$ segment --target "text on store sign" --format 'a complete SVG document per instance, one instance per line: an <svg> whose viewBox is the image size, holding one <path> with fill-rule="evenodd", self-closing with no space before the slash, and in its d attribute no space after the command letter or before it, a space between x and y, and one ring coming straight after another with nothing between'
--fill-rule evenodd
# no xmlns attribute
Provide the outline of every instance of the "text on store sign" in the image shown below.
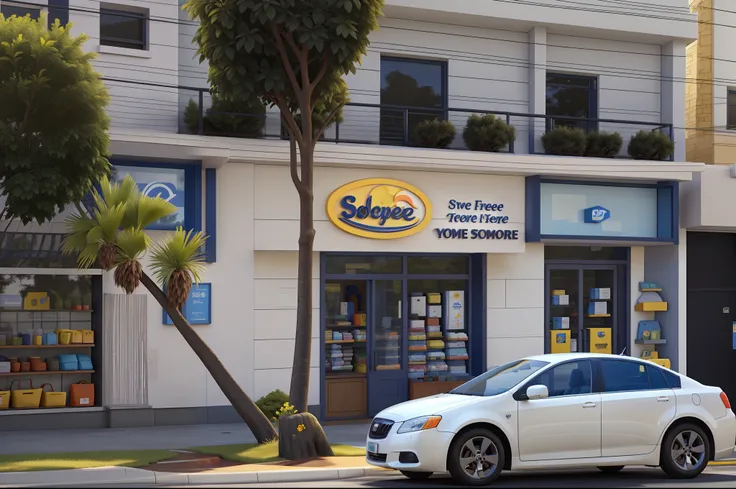
<svg viewBox="0 0 736 489"><path fill-rule="evenodd" d="M458 201L452 198L447 205L450 211L446 216L450 223L495 224L506 224L510 221L507 215L490 214L494 212L503 212L504 204L490 203L482 200L468 201ZM478 229L435 228L434 231L439 239L482 239L505 240L519 240L518 230Z"/></svg>

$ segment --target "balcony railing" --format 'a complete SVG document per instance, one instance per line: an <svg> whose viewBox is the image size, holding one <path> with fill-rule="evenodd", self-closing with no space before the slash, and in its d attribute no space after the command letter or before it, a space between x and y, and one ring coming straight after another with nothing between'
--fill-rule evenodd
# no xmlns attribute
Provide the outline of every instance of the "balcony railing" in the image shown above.
<svg viewBox="0 0 736 489"><path fill-rule="evenodd" d="M467 150L462 137L468 119L472 114L482 115L493 114L515 128L516 140L499 152L518 154L545 154L541 139L546 132L560 125L579 127L587 131L616 132L621 134L624 144L616 158L628 158L627 147L630 137L642 130L662 132L673 140L673 125L657 122L573 117L458 108L441 109L360 103L349 103L344 108L342 121L332 125L322 137L322 141L337 143L372 144L411 147L420 146L414 136L414 129L421 121L437 119L450 121L455 127L456 135L451 145L446 149ZM180 124L181 132L217 136L266 139L271 138L288 138L277 110L258 114L226 112L212 108L209 93L205 90L190 91L182 90L180 104L184 108Z"/></svg>

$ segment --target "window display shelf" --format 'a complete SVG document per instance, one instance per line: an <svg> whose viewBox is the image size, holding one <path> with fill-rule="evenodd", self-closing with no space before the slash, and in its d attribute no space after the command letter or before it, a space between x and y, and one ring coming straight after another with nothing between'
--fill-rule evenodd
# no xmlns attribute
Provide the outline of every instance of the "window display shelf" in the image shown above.
<svg viewBox="0 0 736 489"><path fill-rule="evenodd" d="M344 344L351 343L349 344L356 343L356 340L325 340L325 344Z"/></svg>
<svg viewBox="0 0 736 489"><path fill-rule="evenodd" d="M29 375L59 375L82 374L92 374L96 372L93 370L76 370L64 371L58 370L60 371L38 371L20 372L0 373L0 377L21 377Z"/></svg>
<svg viewBox="0 0 736 489"><path fill-rule="evenodd" d="M590 318L602 318L611 317L611 314L590 314L586 316Z"/></svg>
<svg viewBox="0 0 736 489"><path fill-rule="evenodd" d="M637 344L644 345L662 345L667 343L666 339L648 340L640 339L635 340L636 345Z"/></svg>
<svg viewBox="0 0 736 489"><path fill-rule="evenodd" d="M32 313L36 314L47 313L82 313L80 312L88 313L95 312L91 309L58 309L40 310L26 309L4 308L0 308L0 313Z"/></svg>
<svg viewBox="0 0 736 489"><path fill-rule="evenodd" d="M0 345L0 350L5 349L48 349L71 348L92 348L96 346L95 344L68 344L64 345L60 344L53 345Z"/></svg>

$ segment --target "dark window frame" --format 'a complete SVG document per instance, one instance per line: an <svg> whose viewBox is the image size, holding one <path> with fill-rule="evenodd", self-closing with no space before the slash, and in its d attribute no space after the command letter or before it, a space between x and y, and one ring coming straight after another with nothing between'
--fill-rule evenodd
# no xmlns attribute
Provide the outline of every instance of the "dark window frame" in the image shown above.
<svg viewBox="0 0 736 489"><path fill-rule="evenodd" d="M726 107L726 124L727 130L736 130L736 88L730 88L727 90ZM733 122L729 121L733 117ZM733 96L733 102L730 101Z"/></svg>
<svg viewBox="0 0 736 489"><path fill-rule="evenodd" d="M15 15L19 17L23 17L28 14L31 14L31 18L34 20L39 20L41 14L45 6L39 5L36 7L28 5L22 4L18 4L11 1L4 1L0 6L0 12L7 18L13 15ZM12 12L12 10L20 11L24 12L23 15L19 15L20 12ZM11 10L10 14L7 13L6 8Z"/></svg>
<svg viewBox="0 0 736 489"><path fill-rule="evenodd" d="M148 50L149 24L149 18L148 13L116 9L111 6L100 8L100 45L145 51ZM103 33L103 25L102 20L105 15L118 17L131 18L142 21L142 26L140 40L128 38L122 38L107 36Z"/></svg>
<svg viewBox="0 0 736 489"><path fill-rule="evenodd" d="M449 93L448 95L449 79L448 61L416 58L409 56L405 57L393 55L381 55L379 63L379 76L382 84L384 74L382 68L384 60L398 63L431 65L440 67L441 71L441 75L440 85L441 89L440 100L441 106L438 108L424 107L416 107L417 111L424 109L437 113L439 118L443 120L448 120L448 115ZM381 122L383 118L384 103L381 99L381 89L379 89L380 112L379 117L379 140L381 145L403 145L403 142L399 142L394 139L387 139L381 133ZM406 140L410 140L412 135L404 135Z"/></svg>
<svg viewBox="0 0 736 489"><path fill-rule="evenodd" d="M554 72L547 72L545 82L545 99L546 99L546 90L550 85L559 87L566 86L572 86L588 89L588 119L599 119L599 101L600 103L598 76L573 74ZM580 82L580 84L572 84L554 83L550 84L550 78L559 77L566 78ZM598 131L598 121L591 121L586 124L587 132ZM545 122L546 131L553 129L550 118L547 118ZM558 119L564 121L564 116L553 116ZM547 113L547 100L545 101L545 113Z"/></svg>

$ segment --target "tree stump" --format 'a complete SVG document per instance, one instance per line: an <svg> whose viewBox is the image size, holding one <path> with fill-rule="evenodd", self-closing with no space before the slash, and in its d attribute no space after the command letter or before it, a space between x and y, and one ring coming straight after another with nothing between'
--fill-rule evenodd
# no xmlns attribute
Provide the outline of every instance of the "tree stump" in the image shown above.
<svg viewBox="0 0 736 489"><path fill-rule="evenodd" d="M280 417L278 421L279 429L279 457L289 460L300 460L309 458L335 456L329 444L325 433L316 417L310 413L300 413L295 415Z"/></svg>

